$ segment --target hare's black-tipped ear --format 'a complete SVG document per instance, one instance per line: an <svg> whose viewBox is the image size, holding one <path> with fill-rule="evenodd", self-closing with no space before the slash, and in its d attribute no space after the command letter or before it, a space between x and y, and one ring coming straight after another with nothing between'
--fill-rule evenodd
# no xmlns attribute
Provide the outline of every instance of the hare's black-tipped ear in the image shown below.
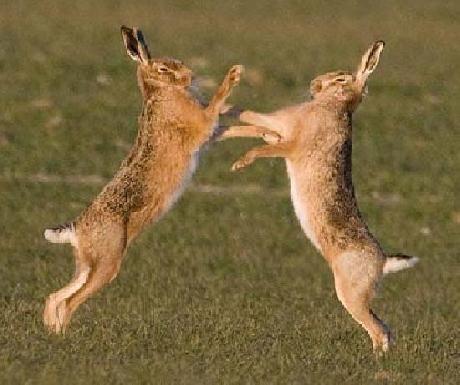
<svg viewBox="0 0 460 385"><path fill-rule="evenodd" d="M380 56L383 50L385 44L384 41L376 41L371 45L367 51L363 56L356 72L357 79L359 80L366 81L369 75L374 71L377 66L379 62Z"/></svg>
<svg viewBox="0 0 460 385"><path fill-rule="evenodd" d="M130 28L123 25L121 28L121 32L124 44L128 54L132 59L138 62L146 65L151 57L146 43L145 42L142 32L136 28Z"/></svg>

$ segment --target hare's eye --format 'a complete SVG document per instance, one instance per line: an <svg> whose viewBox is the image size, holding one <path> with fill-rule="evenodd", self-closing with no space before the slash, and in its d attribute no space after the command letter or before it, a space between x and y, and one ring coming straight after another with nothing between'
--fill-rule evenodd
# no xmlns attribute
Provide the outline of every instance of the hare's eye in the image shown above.
<svg viewBox="0 0 460 385"><path fill-rule="evenodd" d="M336 78L335 81L341 83L345 83L347 80L344 78Z"/></svg>
<svg viewBox="0 0 460 385"><path fill-rule="evenodd" d="M160 72L164 72L162 73L167 72L170 70L166 67L164 66L163 66L159 67L158 70Z"/></svg>

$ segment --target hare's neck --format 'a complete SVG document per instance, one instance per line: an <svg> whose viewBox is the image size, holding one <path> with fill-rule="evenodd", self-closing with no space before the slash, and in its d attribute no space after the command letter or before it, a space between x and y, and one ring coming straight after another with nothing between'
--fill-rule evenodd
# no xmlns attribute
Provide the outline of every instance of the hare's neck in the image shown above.
<svg viewBox="0 0 460 385"><path fill-rule="evenodd" d="M144 104L148 103L165 101L174 100L179 96L186 93L185 89L183 87L173 86L151 86L145 91L147 91L144 97Z"/></svg>
<svg viewBox="0 0 460 385"><path fill-rule="evenodd" d="M344 115L350 115L350 120L352 111L350 107L350 103L347 101L340 101L335 98L327 97L318 97L314 99L314 103L319 107L327 111L340 117Z"/></svg>
<svg viewBox="0 0 460 385"><path fill-rule="evenodd" d="M345 104L339 103L333 103L326 99L327 100L315 100L315 106L316 114L320 116L320 120L327 128L326 133L334 133L331 137L335 142L339 137L343 137L344 140L351 136L352 132L352 112L347 109Z"/></svg>

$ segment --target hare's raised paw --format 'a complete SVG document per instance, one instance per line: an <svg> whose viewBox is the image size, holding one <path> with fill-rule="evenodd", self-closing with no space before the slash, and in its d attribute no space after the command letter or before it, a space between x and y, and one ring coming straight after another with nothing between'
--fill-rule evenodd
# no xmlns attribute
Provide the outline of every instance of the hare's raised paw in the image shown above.
<svg viewBox="0 0 460 385"><path fill-rule="evenodd" d="M234 85L238 84L240 82L241 76L244 70L244 66L242 65L234 65L229 71L227 77L228 75L228 80Z"/></svg>
<svg viewBox="0 0 460 385"><path fill-rule="evenodd" d="M262 139L266 142L272 144L278 143L281 142L282 138L283 137L279 134L273 131L265 131L262 135Z"/></svg>
<svg viewBox="0 0 460 385"><path fill-rule="evenodd" d="M238 160L232 165L231 171L237 171L242 169L246 167L252 163L252 160L246 157L243 157Z"/></svg>
<svg viewBox="0 0 460 385"><path fill-rule="evenodd" d="M242 110L240 107L230 104L224 104L220 111L220 114L231 118L238 118Z"/></svg>

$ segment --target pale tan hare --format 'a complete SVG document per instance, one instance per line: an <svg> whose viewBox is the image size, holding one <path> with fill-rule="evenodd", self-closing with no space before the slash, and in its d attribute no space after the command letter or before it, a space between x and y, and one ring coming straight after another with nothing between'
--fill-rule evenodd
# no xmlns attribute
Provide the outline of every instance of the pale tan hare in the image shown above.
<svg viewBox="0 0 460 385"><path fill-rule="evenodd" d="M245 110L240 116L241 121L259 126L265 126L281 135L281 141L253 148L233 165L233 171L247 166L259 157L282 157L286 159L287 170L291 184L291 197L296 214L306 235L325 258L333 271L337 296L354 319L364 327L372 340L374 351L387 351L390 341L390 330L370 308L370 302L373 297L376 286L383 274L400 270L414 265L418 258L401 255L387 255L369 230L358 208L353 187L351 166L352 144L352 114L360 103L365 92L367 79L377 66L384 45L383 41L376 41L365 53L355 73L340 71L329 73L319 76L311 82L312 101L282 109L270 114L262 114ZM242 128L237 127L228 129L224 136L237 136ZM252 126L245 126L245 132L250 132ZM261 127L256 127L255 131L259 132Z"/></svg>
<svg viewBox="0 0 460 385"><path fill-rule="evenodd" d="M50 331L58 333L64 331L77 307L89 297L117 276L126 248L147 225L157 220L169 210L181 193L195 168L198 154L202 146L211 136L217 124L220 110L224 108L224 103L234 86L239 83L242 66L238 65L232 67L207 107L202 106L188 91L193 72L178 60L168 58L152 59L140 30L123 26L121 32L128 55L138 63L137 78L143 99L143 105L136 142L113 179L74 222L45 231L45 238L52 243L69 243L73 246L76 268L74 277L69 284L48 297L44 311L44 323Z"/></svg>

